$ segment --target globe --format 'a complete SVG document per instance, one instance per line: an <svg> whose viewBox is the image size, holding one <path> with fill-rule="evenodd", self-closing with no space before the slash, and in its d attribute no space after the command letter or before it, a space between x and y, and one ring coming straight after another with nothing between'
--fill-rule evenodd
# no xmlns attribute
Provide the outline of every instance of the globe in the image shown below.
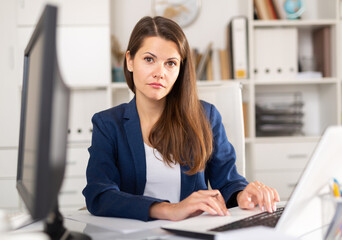
<svg viewBox="0 0 342 240"><path fill-rule="evenodd" d="M284 9L287 15L287 18L290 19L297 19L301 16L304 11L304 8L301 0L286 0L284 4Z"/></svg>

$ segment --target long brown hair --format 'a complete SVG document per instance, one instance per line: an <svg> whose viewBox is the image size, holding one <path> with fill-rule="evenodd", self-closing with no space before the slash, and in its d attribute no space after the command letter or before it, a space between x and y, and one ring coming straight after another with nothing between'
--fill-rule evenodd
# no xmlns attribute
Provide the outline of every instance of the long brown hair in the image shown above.
<svg viewBox="0 0 342 240"><path fill-rule="evenodd" d="M208 161L213 150L213 138L209 121L206 117L204 110L198 98L196 83L196 76L192 59L189 45L184 33L177 23L171 20L163 17L144 17L137 23L132 32L127 49L130 53L132 60L146 37L157 36L167 40L173 41L177 45L179 53L181 57L181 63L179 75L172 89L166 97L166 105L160 118L152 128L149 136L149 140L152 146L158 150L167 164L176 163L189 166L188 174L193 174L204 170L207 161ZM125 58L124 65L124 72L127 84L131 90L135 93L135 88L133 80L133 73L128 71Z"/></svg>

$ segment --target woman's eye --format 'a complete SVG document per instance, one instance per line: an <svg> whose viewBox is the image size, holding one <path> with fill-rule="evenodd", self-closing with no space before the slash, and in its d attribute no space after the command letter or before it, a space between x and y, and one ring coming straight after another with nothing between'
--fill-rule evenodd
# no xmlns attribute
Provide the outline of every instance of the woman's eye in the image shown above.
<svg viewBox="0 0 342 240"><path fill-rule="evenodd" d="M144 60L149 63L153 62L153 58L149 57L145 57Z"/></svg>
<svg viewBox="0 0 342 240"><path fill-rule="evenodd" d="M166 63L168 64L167 65L171 67L176 66L176 63L174 61L170 61Z"/></svg>

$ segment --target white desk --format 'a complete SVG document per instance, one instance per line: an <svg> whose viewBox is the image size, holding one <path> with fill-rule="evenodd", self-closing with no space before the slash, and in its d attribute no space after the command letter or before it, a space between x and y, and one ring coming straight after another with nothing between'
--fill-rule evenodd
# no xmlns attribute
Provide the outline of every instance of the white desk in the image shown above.
<svg viewBox="0 0 342 240"><path fill-rule="evenodd" d="M161 239L189 240L194 238L183 237L174 235L160 228L160 226L167 224L169 221L155 221L146 223L141 221L115 218L101 218L105 222L100 223L97 218L95 223L91 223L94 219L89 215L87 211L79 211L68 214L64 214L65 216L64 225L68 230L73 231L82 232L90 236L93 240L116 239L144 239L148 240ZM316 229L301 237L301 240L322 240L322 229ZM40 231L43 229L42 223L35 223L15 232L18 233ZM239 230L243 232L247 230ZM113 227L110 227L112 223Z"/></svg>

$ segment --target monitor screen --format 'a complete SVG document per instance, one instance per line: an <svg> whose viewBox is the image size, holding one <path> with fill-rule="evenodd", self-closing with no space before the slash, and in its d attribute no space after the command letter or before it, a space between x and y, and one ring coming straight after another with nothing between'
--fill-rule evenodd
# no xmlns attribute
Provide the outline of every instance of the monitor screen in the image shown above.
<svg viewBox="0 0 342 240"><path fill-rule="evenodd" d="M55 6L47 5L44 10L38 22L24 53L24 66L20 128L18 160L17 181L17 189L26 207L34 221L41 220L45 220L45 232L53 239L91 239L87 235L76 232L71 232L65 229L63 225L63 217L60 213L58 207L58 194L63 181L66 164L66 157L70 90L65 84L60 75L58 67L56 49L57 9Z"/></svg>
<svg viewBox="0 0 342 240"><path fill-rule="evenodd" d="M24 73L22 91L22 99L20 129L18 162L17 183L17 187L18 191L33 219L38 220L46 218L56 205L59 190L63 180L66 161L67 130L68 124L69 100L69 90L61 79L58 68L56 53L56 32L57 8L52 6L47 6L38 22L30 40L25 50L24 61Z"/></svg>

